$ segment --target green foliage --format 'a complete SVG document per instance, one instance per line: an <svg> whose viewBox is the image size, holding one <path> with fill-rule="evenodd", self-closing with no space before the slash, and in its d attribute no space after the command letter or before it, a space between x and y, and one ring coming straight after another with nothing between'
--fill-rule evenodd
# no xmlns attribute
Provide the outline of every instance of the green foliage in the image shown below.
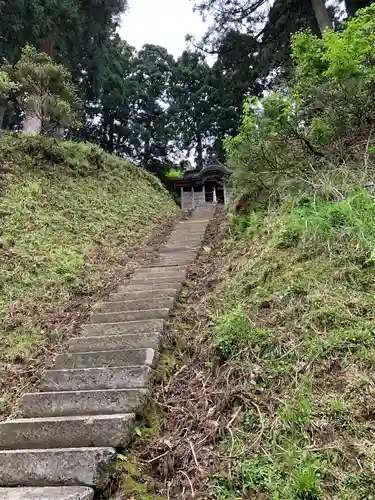
<svg viewBox="0 0 375 500"><path fill-rule="evenodd" d="M371 446L357 446L372 424L372 417L366 410L372 390L372 368L375 357L373 311L375 304L372 291L375 284L372 259L375 201L363 188L356 186L337 201L321 191L285 198L281 204L269 204L268 210L233 217L226 257L231 263L229 274L217 287L209 305L219 310L214 325L208 329L215 343L221 342L229 359L227 377L236 370L242 377L233 377L229 383L232 393L240 394L244 417L231 426L230 436L219 445L222 455L234 454L229 476L221 463L210 481L211 497L220 499L267 498L284 500L337 498L350 499L371 498L374 481L371 469L373 451ZM255 320L258 330L268 332L266 336L251 334Z"/></svg>
<svg viewBox="0 0 375 500"><path fill-rule="evenodd" d="M76 88L72 81L70 72L61 64L56 64L48 54L38 51L33 47L27 44L22 51L22 56L15 66L14 73L14 77L20 88L22 95L20 99L21 105L25 112L35 114L40 120L44 131L50 132L57 126L67 127L71 125L77 126L79 124L78 119L78 111L81 105Z"/></svg>
<svg viewBox="0 0 375 500"><path fill-rule="evenodd" d="M308 246L326 245L330 252L341 252L341 244L354 245L372 260L375 252L375 239L373 229L375 222L375 203L370 194L362 189L350 191L345 199L339 202L334 202L319 198L312 198L308 200L304 200L303 204L295 203L283 215L280 219L280 226L274 234L274 239L280 246L289 247L301 241L301 245Z"/></svg>
<svg viewBox="0 0 375 500"><path fill-rule="evenodd" d="M176 62L173 72L172 80L172 84L170 88L171 102L171 113L176 115L176 130L179 137L182 148L190 152L191 148L195 150L195 158L199 168L203 167L204 152L206 151L209 144L208 140L211 139L215 119L212 96L214 90L211 69L201 54L185 51Z"/></svg>
<svg viewBox="0 0 375 500"><path fill-rule="evenodd" d="M4 71L0 71L0 101L2 101L7 100L10 95L17 90L18 90L19 86L17 83L13 82L8 72Z"/></svg>
<svg viewBox="0 0 375 500"><path fill-rule="evenodd" d="M219 316L215 322L214 337L215 346L217 347L223 357L226 359L239 354L241 351L249 348L253 349L257 352L261 351L263 346L269 342L269 332L263 329L258 327L249 320L246 316L242 306L238 305L225 314Z"/></svg>
<svg viewBox="0 0 375 500"><path fill-rule="evenodd" d="M178 169L175 168L175 169L172 168L166 172L166 177L172 179L182 178L183 177L183 173Z"/></svg>
<svg viewBox="0 0 375 500"><path fill-rule="evenodd" d="M1 159L8 169L2 173L2 194L0 202L1 231L0 240L0 269L2 278L0 288L0 327L1 362L27 359L43 347L52 335L63 336L65 329L64 322L71 304L99 292L111 273L121 274L124 269L124 256L128 250L148 235L158 222L174 213L175 205L159 182L149 174L87 143L60 142L48 137L19 134L2 135L0 143Z"/></svg>
<svg viewBox="0 0 375 500"><path fill-rule="evenodd" d="M375 8L372 6L359 12L350 20L342 31L325 31L320 38L307 31L296 33L292 39L292 53L294 64L292 78L283 87L267 94L260 100L248 99L244 107L242 123L238 136L226 140L225 146L230 165L234 171L234 181L238 192L248 192L261 181L265 185L301 175L301 180L310 173L330 169L332 165L344 162L358 163L359 157L368 162L367 140L371 138L375 107L372 86L375 74L374 64Z"/></svg>

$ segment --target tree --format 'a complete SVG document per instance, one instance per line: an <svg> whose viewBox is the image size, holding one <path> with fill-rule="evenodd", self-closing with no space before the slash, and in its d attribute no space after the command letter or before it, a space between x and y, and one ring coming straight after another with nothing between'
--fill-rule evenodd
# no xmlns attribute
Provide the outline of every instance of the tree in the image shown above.
<svg viewBox="0 0 375 500"><path fill-rule="evenodd" d="M19 85L10 78L9 72L2 70L0 72L0 128L2 127L4 116L8 103L9 96L19 89Z"/></svg>
<svg viewBox="0 0 375 500"><path fill-rule="evenodd" d="M86 101L86 124L81 136L96 143L109 152L128 155L131 153L130 143L132 139L132 131L130 125L132 106L136 89L136 84L132 78L134 66L135 49L115 35L107 44L102 63L103 69L103 77L100 83L100 87L93 94L92 100Z"/></svg>
<svg viewBox="0 0 375 500"><path fill-rule="evenodd" d="M214 89L211 69L199 53L185 51L177 61L174 67L170 90L171 100L171 112L175 117L177 133L180 141L181 147L189 152L194 148L196 163L199 168L203 168L204 155L206 150L212 143L212 136L215 119L213 112L213 103L212 98Z"/></svg>
<svg viewBox="0 0 375 500"><path fill-rule="evenodd" d="M119 17L126 7L126 0L15 0L11 2L0 2L0 58L3 64L15 64L21 54L21 48L29 44L46 53L59 63L63 64L71 72L74 79L79 85L84 97L92 100L99 90L104 74L102 62L105 49L108 41L115 31L119 23ZM40 128L34 117L34 128Z"/></svg>
<svg viewBox="0 0 375 500"><path fill-rule="evenodd" d="M50 133L57 127L65 127L78 124L78 110L80 106L77 90L72 81L71 74L63 65L55 63L50 56L45 53L37 51L34 47L27 45L22 51L22 56L15 66L14 71L14 77L19 86L21 93L19 98L22 109L27 113L23 128L24 132L39 132L43 129L45 133Z"/></svg>
<svg viewBox="0 0 375 500"><path fill-rule="evenodd" d="M203 17L212 19L212 24L205 34L199 47L217 53L228 34L235 32L247 35L249 39L257 43L259 55L257 62L259 74L266 74L280 61L284 61L289 54L288 48L290 35L298 31L301 27L310 28L315 32L317 26L322 31L332 26L332 9L327 9L323 0L277 0L270 6L268 0L199 0L194 7L201 13ZM253 52L253 43L251 43L249 51Z"/></svg>
<svg viewBox="0 0 375 500"><path fill-rule="evenodd" d="M327 29L332 29L333 25L324 2L324 0L311 0L311 2L320 31L322 33Z"/></svg>
<svg viewBox="0 0 375 500"><path fill-rule="evenodd" d="M232 136L237 134L244 97L248 95L256 96L261 94L263 87L259 79L260 75L257 65L258 51L258 45L254 37L233 30L228 32L223 38L219 47L217 59L212 68L212 84L211 101L213 108L211 113L214 117L214 124L212 132L215 138L213 148L216 155L219 159L224 160L224 152L222 148L223 139L228 134Z"/></svg>
<svg viewBox="0 0 375 500"><path fill-rule="evenodd" d="M135 157L146 168L155 172L163 168L164 164L169 161L168 156L172 146L173 130L170 116L166 111L168 104L168 90L170 83L174 61L172 57L165 48L155 45L148 44L143 47L134 58L132 75L130 81L134 93L130 98L130 105L131 109L129 119L132 134L130 144L131 156Z"/></svg>
<svg viewBox="0 0 375 500"><path fill-rule="evenodd" d="M357 11L358 10L362 8L368 7L374 1L370 0L345 0L345 4L346 10L348 14L350 17L354 16Z"/></svg>

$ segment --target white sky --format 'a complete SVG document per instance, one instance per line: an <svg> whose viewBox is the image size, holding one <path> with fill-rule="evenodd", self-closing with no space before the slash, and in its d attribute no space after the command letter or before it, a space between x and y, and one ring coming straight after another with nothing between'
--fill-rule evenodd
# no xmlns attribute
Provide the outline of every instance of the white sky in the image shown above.
<svg viewBox="0 0 375 500"><path fill-rule="evenodd" d="M165 47L176 57L180 55L186 47L185 36L188 32L198 39L204 34L205 27L198 13L194 13L192 9L194 3L190 0L128 0L129 6L127 14L123 16L123 21L119 32L121 37L129 43L139 49L146 43L157 44Z"/></svg>

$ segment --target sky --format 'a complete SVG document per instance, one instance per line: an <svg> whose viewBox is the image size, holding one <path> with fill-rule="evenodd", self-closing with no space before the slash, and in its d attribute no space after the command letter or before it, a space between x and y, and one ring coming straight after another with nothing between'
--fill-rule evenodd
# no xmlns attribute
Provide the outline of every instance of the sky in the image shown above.
<svg viewBox="0 0 375 500"><path fill-rule="evenodd" d="M205 27L198 13L194 13L192 9L194 3L190 0L128 0L129 6L127 14L123 16L121 27L119 31L121 37L138 49L145 43L157 44L163 46L176 57L180 55L186 47L185 36L188 32L198 39L204 34Z"/></svg>

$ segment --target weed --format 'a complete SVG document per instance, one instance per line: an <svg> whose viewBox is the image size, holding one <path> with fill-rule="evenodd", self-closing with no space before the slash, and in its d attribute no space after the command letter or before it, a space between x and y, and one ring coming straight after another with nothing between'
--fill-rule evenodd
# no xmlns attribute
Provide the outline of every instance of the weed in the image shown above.
<svg viewBox="0 0 375 500"><path fill-rule="evenodd" d="M258 327L247 318L242 306L239 305L228 312L218 317L214 329L214 340L215 344L222 356L226 359L238 354L241 350L249 348L259 351L269 341L269 332Z"/></svg>

